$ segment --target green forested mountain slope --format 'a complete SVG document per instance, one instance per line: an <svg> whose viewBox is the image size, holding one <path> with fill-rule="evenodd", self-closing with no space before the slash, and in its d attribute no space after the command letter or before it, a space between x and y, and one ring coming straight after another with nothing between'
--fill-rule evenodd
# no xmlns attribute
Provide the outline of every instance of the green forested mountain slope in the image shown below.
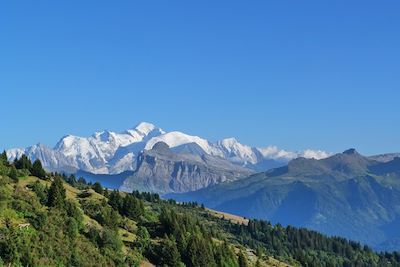
<svg viewBox="0 0 400 267"><path fill-rule="evenodd" d="M264 221L246 221L242 224L219 217L195 203L178 204L173 201L162 200L155 194L134 192L129 194L105 190L99 184L89 185L83 180L44 172L39 161L32 164L25 156L13 163L8 163L2 154L0 161L0 266L175 266L348 266L400 266L400 254L376 254L367 247L338 238L328 238L315 232L290 227L274 226Z"/></svg>
<svg viewBox="0 0 400 267"><path fill-rule="evenodd" d="M251 176L234 182L221 184L201 190L180 195L169 196L181 201L196 201L214 209L247 217L269 220L273 222L313 229L326 234L342 236L368 244L378 249L387 250L400 250L400 158L394 158L389 161L381 162L362 156L352 149L325 159L319 160L299 158L292 161L287 166Z"/></svg>

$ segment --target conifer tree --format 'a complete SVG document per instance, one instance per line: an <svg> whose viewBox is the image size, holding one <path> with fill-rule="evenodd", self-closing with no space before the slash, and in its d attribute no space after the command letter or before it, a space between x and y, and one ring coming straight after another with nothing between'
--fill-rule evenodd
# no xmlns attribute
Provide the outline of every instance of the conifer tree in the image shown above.
<svg viewBox="0 0 400 267"><path fill-rule="evenodd" d="M123 199L120 194L118 190L115 190L110 193L108 203L112 208L118 211L122 210L123 203Z"/></svg>
<svg viewBox="0 0 400 267"><path fill-rule="evenodd" d="M3 153L0 154L0 162L1 162L5 165L7 166L8 164L8 158L5 150L4 149Z"/></svg>
<svg viewBox="0 0 400 267"><path fill-rule="evenodd" d="M63 207L65 202L66 197L66 193L62 180L58 177L56 176L49 189L48 194L48 206L53 207Z"/></svg>
<svg viewBox="0 0 400 267"><path fill-rule="evenodd" d="M123 205L122 207L121 214L126 216L129 218L134 219L138 219L144 212L144 207L143 202L132 195L128 194L129 195L126 195L123 201Z"/></svg>
<svg viewBox="0 0 400 267"><path fill-rule="evenodd" d="M16 170L15 166L12 166L10 171L9 176L13 181L17 182L18 180L17 174L17 170Z"/></svg>
<svg viewBox="0 0 400 267"><path fill-rule="evenodd" d="M83 184L85 184L86 186L87 182L83 177L79 177L78 182L78 183Z"/></svg>
<svg viewBox="0 0 400 267"><path fill-rule="evenodd" d="M78 182L77 181L75 175L71 174L69 177L65 177L64 180L69 184L74 187L76 187Z"/></svg>
<svg viewBox="0 0 400 267"><path fill-rule="evenodd" d="M40 160L35 160L30 169L30 171L32 175L42 179L45 178L46 174L45 170L43 168Z"/></svg>
<svg viewBox="0 0 400 267"><path fill-rule="evenodd" d="M92 189L96 192L100 194L103 194L103 189L100 183L99 182L95 182L92 186Z"/></svg>
<svg viewBox="0 0 400 267"><path fill-rule="evenodd" d="M242 251L240 251L238 257L239 267L249 267L249 265L245 256Z"/></svg>
<svg viewBox="0 0 400 267"><path fill-rule="evenodd" d="M151 243L150 236L146 227L140 226L139 227L137 233L137 237L136 241L137 245L138 248L141 253L145 252L149 247Z"/></svg>
<svg viewBox="0 0 400 267"><path fill-rule="evenodd" d="M26 155L22 155L19 159L15 159L14 162L14 164L17 169L25 169L30 170L32 166L32 164L28 157Z"/></svg>
<svg viewBox="0 0 400 267"><path fill-rule="evenodd" d="M206 241L199 233L195 233L188 242L187 255L188 260L187 265L191 267L216 267L216 263L214 259L211 246L212 242Z"/></svg>
<svg viewBox="0 0 400 267"><path fill-rule="evenodd" d="M173 237L171 238L167 236L162 243L160 257L160 261L162 266L167 266L176 267L181 266L181 263L180 254L177 247L175 239Z"/></svg>

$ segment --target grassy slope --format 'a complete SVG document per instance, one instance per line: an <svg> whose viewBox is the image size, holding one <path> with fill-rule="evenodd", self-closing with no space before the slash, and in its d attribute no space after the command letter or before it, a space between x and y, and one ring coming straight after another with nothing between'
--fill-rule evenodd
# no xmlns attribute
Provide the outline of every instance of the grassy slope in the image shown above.
<svg viewBox="0 0 400 267"><path fill-rule="evenodd" d="M21 190L25 190L27 194L35 194L29 190L27 186L34 183L38 181L45 186L50 187L51 182L49 181L42 180L36 177L30 176L20 178L17 187ZM135 234L124 229L120 228L118 232L121 239L124 243L123 251L127 253L128 250L126 246L127 245L134 242L136 237ZM64 187L66 190L66 195L67 199L73 200L80 208L79 194L83 191L73 187L65 182ZM84 213L81 208L84 218L84 225L91 225L97 228L102 228L102 226L95 220L91 218ZM102 195L97 193L91 189L86 190L92 194L85 200L100 201L106 198ZM131 221L131 225L137 225L133 220L125 219ZM24 222L16 222L18 225Z"/></svg>
<svg viewBox="0 0 400 267"><path fill-rule="evenodd" d="M27 194L35 194L28 189L28 185L33 184L38 181L45 186L50 187L51 182L39 179L39 178L31 176L21 177L16 187L19 190L26 191ZM208 213L214 217L221 219L224 218L233 223L247 224L248 220L242 217L226 213L224 213L212 210L205 210L204 212ZM124 244L123 251L128 254L128 246L134 242L136 237L134 231L129 231L125 229L119 228L119 235ZM66 183L64 183L64 187L66 190L67 199L75 201L80 208L79 194L83 191L73 187ZM260 260L262 266L290 267L291 266L272 257L264 257ZM89 189L90 195L86 200L100 201L106 198L102 195L97 193L91 189ZM250 249L246 249L248 259L251 264L254 265L258 259L254 251ZM92 225L101 228L101 225L95 220L84 214L84 221L85 225ZM140 265L144 267L150 267L155 265L145 260ZM146 209L150 210L154 208L151 203L146 203ZM17 224L22 224L26 222L19 220L14 222ZM239 252L239 245L235 244L236 251ZM130 221L132 225L136 225L136 222L126 219ZM216 222L207 222L211 225ZM153 240L153 242L159 242L159 240Z"/></svg>
<svg viewBox="0 0 400 267"><path fill-rule="evenodd" d="M232 223L248 225L249 220L243 217L223 212L217 211L210 209L206 209L207 212L213 216L220 219L224 219L227 220ZM264 257L262 258L262 262L265 266L284 267L289 267L292 266L288 264L280 261L272 257ZM247 255L251 263L255 264L258 258L255 254L255 251L250 249L246 249ZM239 251L239 249L236 250Z"/></svg>
<svg viewBox="0 0 400 267"><path fill-rule="evenodd" d="M227 213L209 209L206 210L212 215L218 218L223 219L223 218L233 223L237 223L241 224L248 225L249 220L243 217Z"/></svg>

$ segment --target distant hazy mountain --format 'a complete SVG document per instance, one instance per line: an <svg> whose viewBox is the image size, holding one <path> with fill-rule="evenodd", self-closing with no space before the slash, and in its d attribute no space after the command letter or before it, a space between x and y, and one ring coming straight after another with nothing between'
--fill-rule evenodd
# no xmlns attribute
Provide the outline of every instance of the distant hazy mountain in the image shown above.
<svg viewBox="0 0 400 267"><path fill-rule="evenodd" d="M132 171L136 169L138 157L143 150L149 150L160 141L166 143L175 152L182 152L195 155L206 155L223 158L234 164L245 167L252 170L261 171L274 167L285 165L289 160L301 156L318 159L326 157L330 154L323 151L307 150L303 152L293 152L281 150L274 146L263 148L256 148L247 146L240 143L235 138L230 138L214 143L200 137L188 135L177 131L167 132L149 123L139 123L135 128L119 133L107 131L98 132L89 137L81 137L70 135L63 137L53 149L41 144L36 145L23 149L11 149L7 151L10 161L23 154L27 154L32 160L39 159L43 162L45 168L52 171L70 172L79 170L99 174L117 174L126 171Z"/></svg>
<svg viewBox="0 0 400 267"><path fill-rule="evenodd" d="M386 162L391 161L395 158L398 157L400 157L400 153L390 153L386 154L383 154L371 156L368 158L370 159L382 162Z"/></svg>
<svg viewBox="0 0 400 267"><path fill-rule="evenodd" d="M361 241L380 249L400 249L400 158L395 157L390 160L378 161L361 155L352 149L321 160L299 158L292 160L287 166L256 174L249 177L228 183L224 183L196 191L183 194L167 195L181 201L197 201L211 208L252 218L266 219L271 221L314 229L330 235L338 235Z"/></svg>

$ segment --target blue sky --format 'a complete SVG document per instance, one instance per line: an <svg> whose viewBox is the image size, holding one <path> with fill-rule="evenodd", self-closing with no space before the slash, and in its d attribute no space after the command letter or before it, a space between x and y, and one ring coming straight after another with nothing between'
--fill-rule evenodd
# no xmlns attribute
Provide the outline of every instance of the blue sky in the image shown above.
<svg viewBox="0 0 400 267"><path fill-rule="evenodd" d="M0 3L0 99L3 112L0 135L0 148L21 147L40 142L53 146L64 134L89 135L95 131L105 129L120 131L132 127L140 121L148 121L168 130L179 130L214 140L234 136L244 143L256 146L275 144L282 148L296 150L311 148L338 152L350 147L355 147L364 154L400 151L400 28L400 1L128 1L97 1L9 1Z"/></svg>

